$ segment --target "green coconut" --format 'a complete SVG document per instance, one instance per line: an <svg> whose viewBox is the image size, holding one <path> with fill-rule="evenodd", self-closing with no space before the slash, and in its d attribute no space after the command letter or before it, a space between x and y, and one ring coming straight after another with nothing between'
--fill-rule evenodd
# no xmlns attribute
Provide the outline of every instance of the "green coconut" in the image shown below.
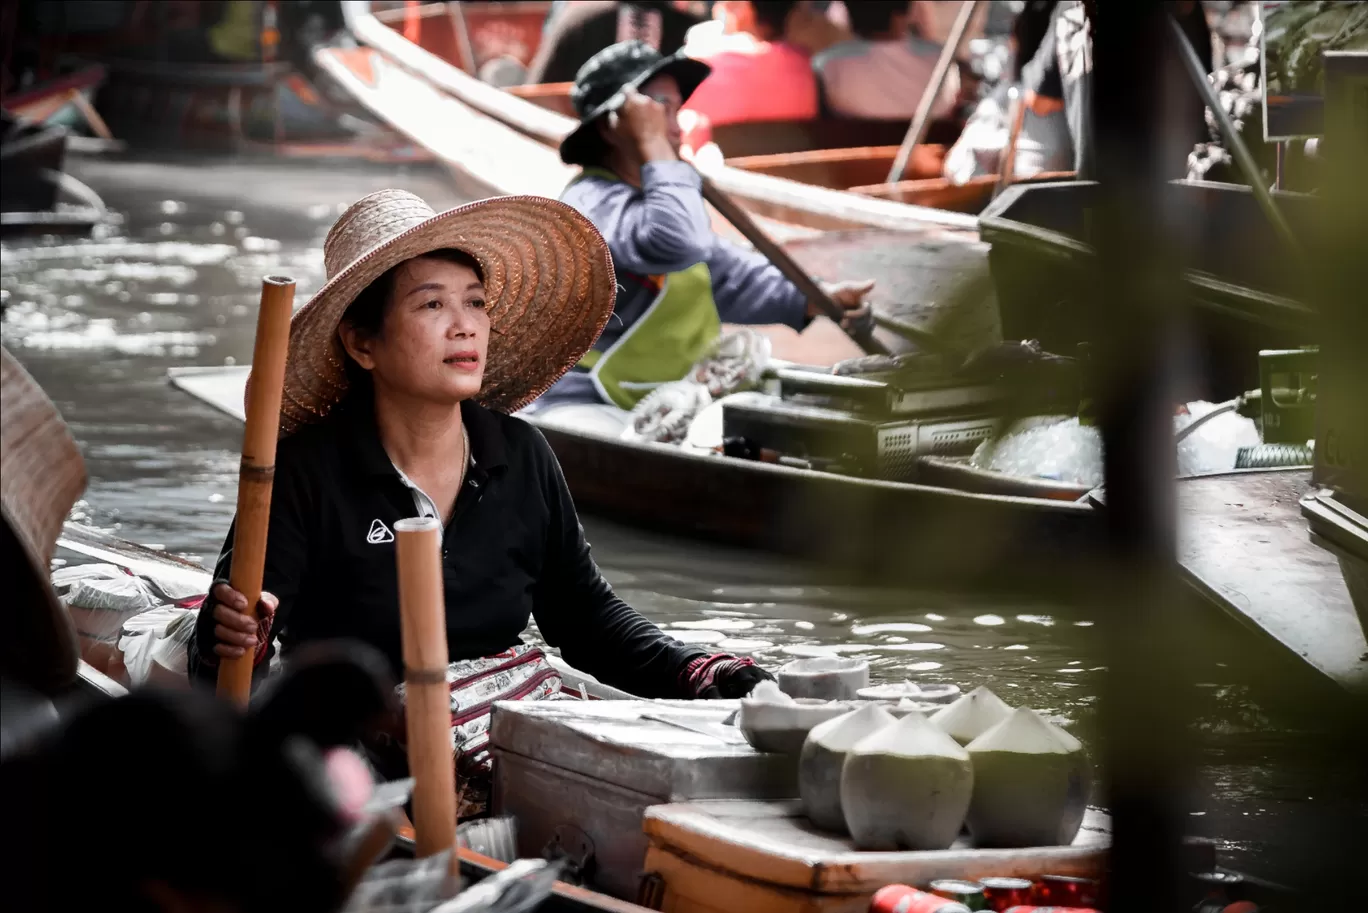
<svg viewBox="0 0 1368 913"><path fill-rule="evenodd" d="M841 773L840 801L849 833L860 850L938 850L950 847L961 830L973 791L973 768L966 750L919 712L912 712L896 723L883 728L855 744L847 754Z"/></svg>
<svg viewBox="0 0 1368 913"><path fill-rule="evenodd" d="M1013 710L993 692L985 686L979 686L931 716L930 721L954 738L960 745L967 745L981 735L1008 718Z"/></svg>
<svg viewBox="0 0 1368 913"><path fill-rule="evenodd" d="M846 833L847 829L840 798L841 773L846 756L854 745L881 729L894 724L897 719L879 704L869 704L860 709L817 725L808 733L799 757L799 788L804 812L817 828L838 833Z"/></svg>
<svg viewBox="0 0 1368 913"><path fill-rule="evenodd" d="M1083 746L1076 738L1029 709L1020 708L967 746L974 770L973 796L966 820L977 847L1060 846L1072 843L1081 825L1090 791L1091 769Z"/></svg>

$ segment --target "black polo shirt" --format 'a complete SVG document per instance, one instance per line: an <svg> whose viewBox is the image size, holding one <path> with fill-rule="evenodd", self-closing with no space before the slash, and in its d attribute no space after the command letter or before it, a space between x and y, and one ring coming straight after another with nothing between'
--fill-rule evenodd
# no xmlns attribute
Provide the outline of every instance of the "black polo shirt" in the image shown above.
<svg viewBox="0 0 1368 913"><path fill-rule="evenodd" d="M676 681L686 663L703 652L673 640L617 597L594 563L559 465L541 433L528 422L466 402L461 408L473 459L442 541L448 648L452 660L489 656L516 644L533 616L543 636L569 663L611 685L647 697L684 696ZM382 447L370 397L356 396L323 421L279 442L263 588L281 600L274 627L285 656L303 643L352 637L376 647L387 657L397 678L403 673L393 523L418 515L413 494ZM205 679L215 678L212 610L205 604L190 651L190 675ZM230 577L234 529L230 529L214 577L223 581Z"/></svg>

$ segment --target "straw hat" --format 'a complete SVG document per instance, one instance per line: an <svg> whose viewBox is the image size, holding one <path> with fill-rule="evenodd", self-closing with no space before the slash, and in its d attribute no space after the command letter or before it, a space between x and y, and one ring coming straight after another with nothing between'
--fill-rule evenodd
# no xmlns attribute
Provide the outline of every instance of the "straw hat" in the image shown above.
<svg viewBox="0 0 1368 913"><path fill-rule="evenodd" d="M552 199L534 196L507 196L471 203L437 215L419 196L392 188L370 194L349 207L330 230L323 246L327 283L292 319L282 402L280 434L287 435L326 416L346 393L345 353L336 331L346 309L367 286L402 261L441 249L457 249L472 255L483 268L491 328L483 387L476 401L492 409L513 413L541 395L591 348L613 312L617 284L608 248L594 224L570 206Z"/></svg>
<svg viewBox="0 0 1368 913"><path fill-rule="evenodd" d="M0 515L0 550L11 609L5 621L7 629L0 641L0 660L6 673L40 690L52 690L74 681L79 657L79 644L72 620L50 585L50 563L64 519L85 487L87 478L81 454L56 408L34 380L8 351L0 347Z"/></svg>

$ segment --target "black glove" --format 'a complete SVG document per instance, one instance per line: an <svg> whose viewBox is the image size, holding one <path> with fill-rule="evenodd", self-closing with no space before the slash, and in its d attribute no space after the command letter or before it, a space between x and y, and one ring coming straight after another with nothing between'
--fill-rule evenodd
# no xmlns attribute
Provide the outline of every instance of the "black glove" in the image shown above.
<svg viewBox="0 0 1368 913"><path fill-rule="evenodd" d="M699 658L690 663L686 672L686 691L691 697L701 699L724 699L745 697L763 680L775 681L774 677L748 657L739 658L726 653Z"/></svg>

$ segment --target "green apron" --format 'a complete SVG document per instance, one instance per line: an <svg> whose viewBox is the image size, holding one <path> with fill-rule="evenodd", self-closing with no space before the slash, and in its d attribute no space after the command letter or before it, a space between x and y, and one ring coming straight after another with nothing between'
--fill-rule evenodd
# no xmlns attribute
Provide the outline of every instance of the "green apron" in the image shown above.
<svg viewBox="0 0 1368 913"><path fill-rule="evenodd" d="M580 367L588 370L601 397L623 409L630 410L655 387L682 378L720 335L721 323L713 297L710 272L706 263L700 262L684 270L665 275L660 292L641 317L605 351L591 350L578 362ZM586 168L576 181L591 176L617 181L619 177L604 169Z"/></svg>

